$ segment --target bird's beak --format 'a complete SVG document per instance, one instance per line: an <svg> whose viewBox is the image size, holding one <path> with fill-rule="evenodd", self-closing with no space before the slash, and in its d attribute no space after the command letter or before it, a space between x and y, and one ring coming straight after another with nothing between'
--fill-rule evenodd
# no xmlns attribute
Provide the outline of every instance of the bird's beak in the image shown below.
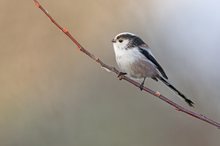
<svg viewBox="0 0 220 146"><path fill-rule="evenodd" d="M112 39L112 43L115 43L117 41L114 39Z"/></svg>

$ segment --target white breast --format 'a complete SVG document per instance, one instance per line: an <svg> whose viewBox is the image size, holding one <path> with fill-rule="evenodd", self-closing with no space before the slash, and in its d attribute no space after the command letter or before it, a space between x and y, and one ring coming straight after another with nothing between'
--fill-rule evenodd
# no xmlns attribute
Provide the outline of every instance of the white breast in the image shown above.
<svg viewBox="0 0 220 146"><path fill-rule="evenodd" d="M121 71L125 72L129 72L128 70L130 65L137 60L140 56L140 54L137 49L132 49L126 50L118 49L116 50L115 48L115 51L116 61L118 65L121 70Z"/></svg>
<svg viewBox="0 0 220 146"><path fill-rule="evenodd" d="M126 49L128 50L122 49L117 49L115 46L114 48L116 59L116 61L121 71L127 73L129 76L137 78L151 77L156 75L158 72L156 69L154 64L149 60L141 53L139 52L138 48Z"/></svg>

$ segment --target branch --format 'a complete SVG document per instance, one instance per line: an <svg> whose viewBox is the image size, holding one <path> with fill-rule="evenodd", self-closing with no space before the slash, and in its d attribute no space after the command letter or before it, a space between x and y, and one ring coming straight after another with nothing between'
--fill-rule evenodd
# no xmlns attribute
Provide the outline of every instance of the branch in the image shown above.
<svg viewBox="0 0 220 146"><path fill-rule="evenodd" d="M101 60L87 50L71 35L66 28L64 28L58 24L55 20L41 5L37 0L33 0L36 6L37 7L50 19L52 23L58 27L64 34L68 36L71 41L76 45L78 49L89 57L97 63L101 65L101 67L107 70L107 71L115 73L117 76L119 73L119 71L114 67L110 66L106 64ZM167 103L173 107L177 110L181 112L185 113L193 117L208 123L218 128L220 128L220 123L217 122L201 114L194 112L183 107L172 101L166 97L160 94L158 91L156 92L148 88L144 87L143 90L159 98ZM125 76L123 76L122 79L130 83L139 88L140 84L137 82Z"/></svg>

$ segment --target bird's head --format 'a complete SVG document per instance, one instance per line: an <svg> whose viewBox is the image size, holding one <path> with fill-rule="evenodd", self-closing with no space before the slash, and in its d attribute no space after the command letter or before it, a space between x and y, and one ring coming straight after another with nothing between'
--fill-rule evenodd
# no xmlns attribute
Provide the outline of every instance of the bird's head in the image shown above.
<svg viewBox="0 0 220 146"><path fill-rule="evenodd" d="M113 45L115 49L126 50L132 48L137 47L141 45L144 45L145 44L143 40L138 37L137 35L127 32L122 32L124 33L121 33L115 36L113 40L112 41Z"/></svg>

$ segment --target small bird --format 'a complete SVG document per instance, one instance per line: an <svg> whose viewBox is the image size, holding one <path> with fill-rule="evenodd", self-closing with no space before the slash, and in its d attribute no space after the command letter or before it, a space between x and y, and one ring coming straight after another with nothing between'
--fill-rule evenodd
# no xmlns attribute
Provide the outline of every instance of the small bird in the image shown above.
<svg viewBox="0 0 220 146"><path fill-rule="evenodd" d="M121 72L118 74L119 80L122 76L127 75L133 78L139 79L143 79L143 80L140 86L140 90L143 90L144 85L146 78L151 78L156 81L160 80L161 81L170 88L174 91L187 102L189 106L193 106L194 103L178 90L171 84L168 82L168 78L162 67L160 65L156 60L149 47L141 38L134 34L128 32L124 32L115 36L113 40L112 41L114 49L116 60L116 61Z"/></svg>

